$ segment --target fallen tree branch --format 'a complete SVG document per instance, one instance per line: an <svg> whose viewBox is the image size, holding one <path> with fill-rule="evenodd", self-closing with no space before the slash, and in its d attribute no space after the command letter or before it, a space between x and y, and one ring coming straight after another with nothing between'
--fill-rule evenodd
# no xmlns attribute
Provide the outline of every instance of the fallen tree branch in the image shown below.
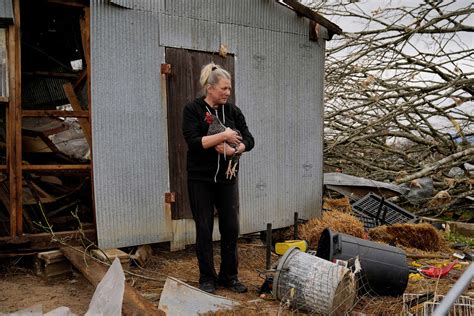
<svg viewBox="0 0 474 316"><path fill-rule="evenodd" d="M397 183L404 183L430 174L436 171L444 165L445 165L460 158L465 157L470 155L474 155L474 145L469 148L451 155L444 158L435 162L419 171L410 175L404 177L396 180Z"/></svg>

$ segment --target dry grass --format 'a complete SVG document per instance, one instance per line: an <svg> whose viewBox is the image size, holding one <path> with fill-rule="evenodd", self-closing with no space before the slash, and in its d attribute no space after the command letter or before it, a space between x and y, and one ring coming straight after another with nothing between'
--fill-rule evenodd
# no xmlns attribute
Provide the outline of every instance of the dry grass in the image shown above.
<svg viewBox="0 0 474 316"><path fill-rule="evenodd" d="M382 226L374 228L369 231L369 237L373 240L380 241L388 244L420 249L420 250L431 251L449 251L448 245L441 234L431 225L427 223L421 224L397 224L389 226Z"/></svg>
<svg viewBox="0 0 474 316"><path fill-rule="evenodd" d="M363 224L356 217L341 211L337 211L329 211L323 212L322 218L314 218L303 224L298 226L299 237L307 241L310 249L316 249L319 241L320 236L323 230L327 228L342 233L361 238L365 238L365 234ZM293 235L293 227L290 227L285 234L287 239L291 239Z"/></svg>
<svg viewBox="0 0 474 316"><path fill-rule="evenodd" d="M340 211L350 213L352 210L350 203L349 197L345 197L337 199L332 199L324 196L323 201L323 210L330 211Z"/></svg>

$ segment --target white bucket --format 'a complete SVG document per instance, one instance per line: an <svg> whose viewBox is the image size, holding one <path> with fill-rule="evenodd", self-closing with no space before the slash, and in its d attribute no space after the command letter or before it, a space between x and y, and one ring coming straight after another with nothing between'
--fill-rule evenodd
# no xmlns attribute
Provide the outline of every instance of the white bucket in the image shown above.
<svg viewBox="0 0 474 316"><path fill-rule="evenodd" d="M290 248L279 261L273 283L273 296L285 303L289 303L294 309L317 314L336 315L345 315L353 306L356 295L356 282L353 273L348 269L342 266L308 254L300 251L296 248Z"/></svg>

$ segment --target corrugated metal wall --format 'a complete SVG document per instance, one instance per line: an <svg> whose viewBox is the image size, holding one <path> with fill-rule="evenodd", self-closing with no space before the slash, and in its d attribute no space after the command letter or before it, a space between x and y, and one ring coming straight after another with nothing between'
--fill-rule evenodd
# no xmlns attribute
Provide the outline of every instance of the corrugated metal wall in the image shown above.
<svg viewBox="0 0 474 316"><path fill-rule="evenodd" d="M241 233L248 233L263 230L270 221L275 228L291 225L295 210L305 219L320 214L322 182L322 116L324 60L324 42L310 42L308 38L308 21L270 0L226 0L192 0L120 1L122 6L110 5L104 1L92 0L91 4L92 98L93 150L97 227L100 247L115 247L170 240L171 228L164 211L163 194L169 189L166 115L160 91L159 65L164 62L164 46L216 52L223 43L235 54L235 88L237 105L241 108L256 139L256 149L243 157L240 177L241 197Z"/></svg>

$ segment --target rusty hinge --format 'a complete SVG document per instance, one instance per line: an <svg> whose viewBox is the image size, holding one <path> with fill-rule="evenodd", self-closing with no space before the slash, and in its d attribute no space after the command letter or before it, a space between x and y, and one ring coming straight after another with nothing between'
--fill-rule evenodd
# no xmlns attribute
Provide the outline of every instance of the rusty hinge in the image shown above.
<svg viewBox="0 0 474 316"><path fill-rule="evenodd" d="M176 201L176 197L175 199L176 195L175 192L165 192L165 203L175 203Z"/></svg>
<svg viewBox="0 0 474 316"><path fill-rule="evenodd" d="M171 73L171 64L161 64L161 71L160 69L161 74L166 74L166 75Z"/></svg>

